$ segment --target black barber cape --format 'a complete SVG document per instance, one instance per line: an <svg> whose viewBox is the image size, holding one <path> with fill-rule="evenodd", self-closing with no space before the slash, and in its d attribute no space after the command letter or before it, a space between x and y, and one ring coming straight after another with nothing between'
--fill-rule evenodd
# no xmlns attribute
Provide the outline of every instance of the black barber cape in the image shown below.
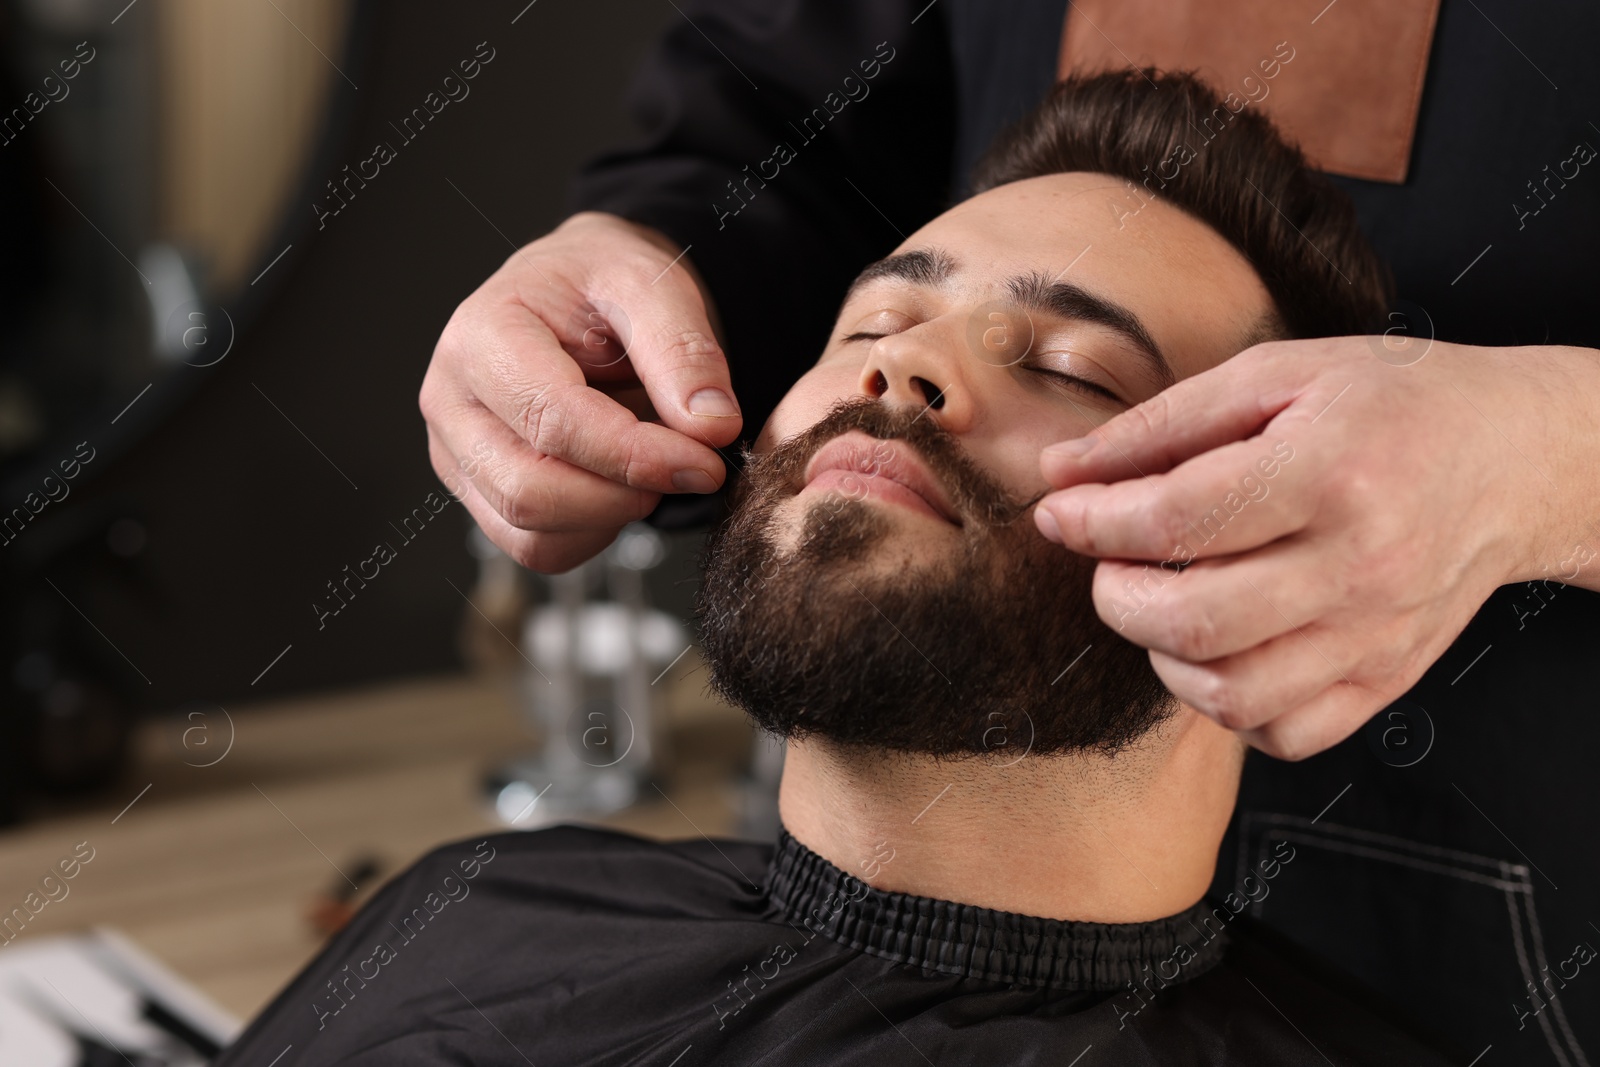
<svg viewBox="0 0 1600 1067"><path fill-rule="evenodd" d="M1445 1063L1321 980L1245 913L1244 894L1155 922L1111 925L1047 920L871 889L782 833L777 846L706 840L661 844L609 831L563 827L441 847L388 884L215 1062L220 1067L475 1065L574 1067L630 1064L689 1067L705 1064L1054 1064L1093 1067L1152 1064L1425 1065ZM1297 856L1285 845L1243 888L1254 897Z"/></svg>
<svg viewBox="0 0 1600 1067"><path fill-rule="evenodd" d="M1358 977L1462 1064L1573 1067L1600 1065L1600 966L1600 837L1600 697L1595 682L1600 595L1558 583L1577 566L1600 567L1600 523L1547 560L1551 581L1501 588L1409 694L1335 749L1293 765L1251 755L1214 893L1225 893L1282 839L1300 855L1248 913ZM633 103L644 137L595 161L576 182L573 206L611 212L657 227L686 248L715 298L747 436L756 434L777 401L822 351L848 281L961 194L979 152L1055 83L1066 0L676 0L681 11L635 81ZM1600 5L1584 0L1443 0L1427 66L1409 174L1403 185L1336 177L1354 200L1364 229L1394 270L1401 300L1392 328L1474 345L1567 344L1600 349L1600 160L1577 167L1600 143ZM1346 3L1282 0L1305 15L1288 44L1309 56ZM870 97L848 100L819 134L803 120L851 75L870 73ZM781 141L795 148L776 178L764 163ZM1482 433L1515 436L1492 405ZM677 493L663 499L664 511L715 500ZM1527 478L1542 486L1543 457L1527 454ZM741 199L747 172L770 176ZM1236 18L1246 25L1256 5L1241 3ZM1439 456L1440 477L1451 477L1452 456Z"/></svg>

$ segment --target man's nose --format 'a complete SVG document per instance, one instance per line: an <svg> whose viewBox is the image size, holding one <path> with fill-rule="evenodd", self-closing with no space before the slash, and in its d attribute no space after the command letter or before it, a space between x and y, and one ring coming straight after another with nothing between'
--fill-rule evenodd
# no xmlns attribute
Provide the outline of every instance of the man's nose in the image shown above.
<svg viewBox="0 0 1600 1067"><path fill-rule="evenodd" d="M946 430L959 433L972 427L976 414L976 402L959 339L946 324L931 321L879 339L871 346L857 385L862 393L890 404L910 406L934 418Z"/></svg>

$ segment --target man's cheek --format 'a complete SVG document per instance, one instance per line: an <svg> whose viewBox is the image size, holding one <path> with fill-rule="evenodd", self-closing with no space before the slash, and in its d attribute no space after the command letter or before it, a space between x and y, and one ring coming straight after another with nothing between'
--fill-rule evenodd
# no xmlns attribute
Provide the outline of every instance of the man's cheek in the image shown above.
<svg viewBox="0 0 1600 1067"><path fill-rule="evenodd" d="M769 452L783 441L811 427L822 419L833 404L853 395L858 367L841 367L837 360L820 362L799 379L774 409L752 446L757 453Z"/></svg>

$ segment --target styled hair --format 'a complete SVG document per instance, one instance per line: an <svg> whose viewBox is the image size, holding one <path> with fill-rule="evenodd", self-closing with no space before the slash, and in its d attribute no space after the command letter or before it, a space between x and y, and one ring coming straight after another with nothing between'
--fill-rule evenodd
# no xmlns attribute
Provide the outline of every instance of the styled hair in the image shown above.
<svg viewBox="0 0 1600 1067"><path fill-rule="evenodd" d="M1134 205L1159 198L1201 220L1230 243L1251 263L1273 300L1279 321L1266 332L1292 338L1360 334L1378 327L1390 305L1392 285L1389 272L1360 229L1353 203L1327 177L1311 169L1299 148L1287 142L1270 121L1235 92L1224 97L1190 72L1125 71L1070 78L1057 86L1034 111L999 136L979 162L973 176L973 195L1023 179L1065 172L1097 172L1127 181Z"/></svg>

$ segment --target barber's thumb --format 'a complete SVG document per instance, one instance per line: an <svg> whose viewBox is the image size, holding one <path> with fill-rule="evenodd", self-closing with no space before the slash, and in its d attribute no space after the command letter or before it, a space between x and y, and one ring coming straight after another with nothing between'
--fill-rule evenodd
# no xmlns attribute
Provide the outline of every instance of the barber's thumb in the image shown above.
<svg viewBox="0 0 1600 1067"><path fill-rule="evenodd" d="M636 339L634 348L635 368L658 414L667 425L695 439L720 447L736 439L742 426L742 414L732 388L726 361L720 346L708 331L678 330L655 353L646 353Z"/></svg>

